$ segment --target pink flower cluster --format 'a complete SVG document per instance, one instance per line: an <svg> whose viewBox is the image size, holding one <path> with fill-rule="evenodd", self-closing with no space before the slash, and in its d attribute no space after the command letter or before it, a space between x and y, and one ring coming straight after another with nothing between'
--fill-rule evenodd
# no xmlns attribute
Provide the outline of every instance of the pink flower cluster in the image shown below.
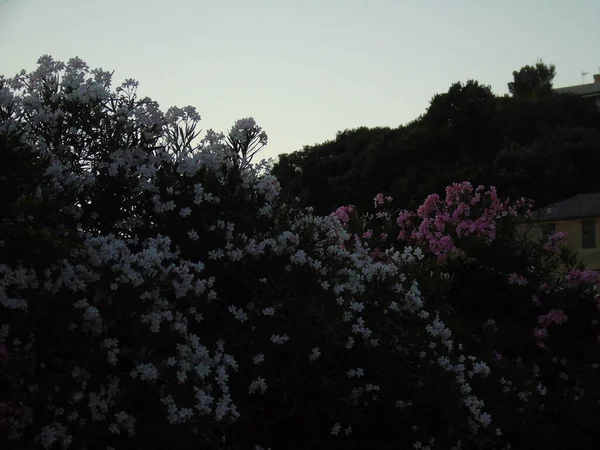
<svg viewBox="0 0 600 450"><path fill-rule="evenodd" d="M350 249L352 242L357 246L363 246L365 242L370 240L371 247L377 247L377 243L372 239L376 238L380 241L385 242L388 238L388 233L384 232L375 232L374 228L369 228L366 224L370 224L373 220L378 219L384 222L390 221L391 217L389 213L380 211L376 214L365 214L359 218L359 232L352 233L350 229L350 215L356 212L354 205L348 205L342 206L329 215L337 218L344 228L351 233L351 238L342 239L341 248ZM375 209L388 202L392 202L393 198L379 193L374 199ZM382 252L380 248L376 248L371 253L372 259L376 260L381 256Z"/></svg>
<svg viewBox="0 0 600 450"><path fill-rule="evenodd" d="M393 199L391 196L385 197L384 196L382 193L378 193L374 199L374 204L375 208L378 208L376 207L385 203L385 201L391 202Z"/></svg>
<svg viewBox="0 0 600 450"><path fill-rule="evenodd" d="M332 213L331 216L337 217L340 221L342 224L347 225L350 219L350 215L355 211L354 207L350 205L351 206L342 206Z"/></svg>
<svg viewBox="0 0 600 450"><path fill-rule="evenodd" d="M600 275L593 270L574 270L570 271L567 275L567 283L572 287L577 287L583 284L591 284L596 285L600 284Z"/></svg>
<svg viewBox="0 0 600 450"><path fill-rule="evenodd" d="M562 310L552 310L546 314L538 316L538 322L542 327L547 328L551 323L561 324L566 322L568 318Z"/></svg>
<svg viewBox="0 0 600 450"><path fill-rule="evenodd" d="M495 186L486 190L484 186L473 187L469 182L453 183L447 187L444 199L437 194L429 195L416 212L403 210L397 214L397 239L432 252L441 261L445 260L449 255L464 256L464 251L460 249L457 240L464 237L473 236L484 239L489 243L496 239L497 223L501 218L524 216L529 214L532 203L524 199L516 201L507 200L503 202L499 200ZM380 212L375 215L366 215L362 217L362 239L369 239L377 235L381 241L387 241L388 233L377 233L366 225L374 218L381 219L392 227L390 214ZM332 213L347 228L349 223L349 214L355 211L354 206L342 206ZM377 210L387 202L391 202L393 198L379 193L374 197L374 205ZM510 281L522 285L526 284L521 276ZM554 238L558 242L563 236L558 232ZM360 238L355 235L355 241L360 244ZM373 253L379 257L379 252Z"/></svg>
<svg viewBox="0 0 600 450"><path fill-rule="evenodd" d="M566 242L568 237L567 233L563 232L558 232L549 236L547 242L543 246L544 250L557 254L561 253L560 252L560 244Z"/></svg>
<svg viewBox="0 0 600 450"><path fill-rule="evenodd" d="M469 182L453 183L446 188L445 201L437 194L430 195L415 213L403 211L398 216L397 223L400 228L398 239L402 240L413 239L419 244L424 245L442 261L451 253L463 254L456 245L454 239L469 236L477 236L491 243L496 237L496 224L499 219L510 216L516 217L530 210L532 204L524 199L512 203L509 199L502 203L498 198L496 190L493 186L486 191L484 186L478 186L475 190Z"/></svg>

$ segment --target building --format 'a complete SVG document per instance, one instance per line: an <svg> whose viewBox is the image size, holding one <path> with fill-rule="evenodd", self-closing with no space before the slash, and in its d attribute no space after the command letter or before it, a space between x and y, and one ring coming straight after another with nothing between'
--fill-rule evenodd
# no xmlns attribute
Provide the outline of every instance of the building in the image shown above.
<svg viewBox="0 0 600 450"><path fill-rule="evenodd" d="M600 110L600 74L595 74L593 83L571 86L559 88L554 89L555 92L562 93L569 93L579 95L584 98L588 98L596 104Z"/></svg>
<svg viewBox="0 0 600 450"><path fill-rule="evenodd" d="M600 233L600 193L577 195L562 201L557 202L532 212L535 226L530 232L533 237L544 237L560 231L567 233L568 238L566 245L576 251L587 268L600 271L600 249L597 237Z"/></svg>

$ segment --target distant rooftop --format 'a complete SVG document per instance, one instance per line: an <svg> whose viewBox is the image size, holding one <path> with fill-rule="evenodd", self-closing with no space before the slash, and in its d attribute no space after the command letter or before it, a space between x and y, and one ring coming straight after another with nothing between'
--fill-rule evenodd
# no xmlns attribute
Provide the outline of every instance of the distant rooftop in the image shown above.
<svg viewBox="0 0 600 450"><path fill-rule="evenodd" d="M533 211L532 216L534 220L541 221L570 220L575 219L582 219L596 217L600 217L600 193L591 193L587 194L580 194Z"/></svg>
<svg viewBox="0 0 600 450"><path fill-rule="evenodd" d="M555 92L564 93L571 93L585 97L589 96L593 96L600 95L600 74L595 74L593 83L563 87L554 89Z"/></svg>

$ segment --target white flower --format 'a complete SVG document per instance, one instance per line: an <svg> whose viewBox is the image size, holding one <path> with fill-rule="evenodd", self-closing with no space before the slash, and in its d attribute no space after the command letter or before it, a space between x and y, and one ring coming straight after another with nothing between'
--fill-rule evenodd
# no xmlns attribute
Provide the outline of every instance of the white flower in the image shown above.
<svg viewBox="0 0 600 450"><path fill-rule="evenodd" d="M341 430L342 427L341 426L339 423L335 423L332 428L331 430L331 434L337 436Z"/></svg>
<svg viewBox="0 0 600 450"><path fill-rule="evenodd" d="M151 362L146 364L139 364L132 372L131 376L135 379L138 375L142 381L155 381L158 377L158 371L156 367Z"/></svg>
<svg viewBox="0 0 600 450"><path fill-rule="evenodd" d="M321 354L318 347L311 349L311 353L309 356L309 360L312 361L316 361L321 355Z"/></svg>
<svg viewBox="0 0 600 450"><path fill-rule="evenodd" d="M259 377L251 383L249 389L249 394L253 394L257 392L259 390L262 395L266 391L267 387L265 379L261 377Z"/></svg>
<svg viewBox="0 0 600 450"><path fill-rule="evenodd" d="M307 257L306 253L302 250L298 250L297 252L290 257L290 261L294 264L301 265L305 264L307 261Z"/></svg>
<svg viewBox="0 0 600 450"><path fill-rule="evenodd" d="M262 310L262 314L266 316L273 316L275 313L275 308L271 307L267 307Z"/></svg>
<svg viewBox="0 0 600 450"><path fill-rule="evenodd" d="M242 308L236 308L233 304L228 307L229 312L230 312L234 315L236 319L242 323L246 322L248 319L248 314L241 309Z"/></svg>
<svg viewBox="0 0 600 450"><path fill-rule="evenodd" d="M486 364L485 362L478 362L474 364L474 367L473 372L477 374L482 374L485 379L490 373L490 369Z"/></svg>
<svg viewBox="0 0 600 450"><path fill-rule="evenodd" d="M354 343L355 342L353 337L349 337L345 345L345 346L347 349L351 349L353 347Z"/></svg>
<svg viewBox="0 0 600 450"><path fill-rule="evenodd" d="M347 373L347 375L349 378L356 377L358 378L364 376L364 370L360 367L356 369L350 369Z"/></svg>
<svg viewBox="0 0 600 450"><path fill-rule="evenodd" d="M352 301L349 307L349 308L355 311L360 312L364 311L365 307L363 303L361 302Z"/></svg>
<svg viewBox="0 0 600 450"><path fill-rule="evenodd" d="M547 392L547 388L545 387L540 383L538 383L537 388L537 389L541 396L545 396Z"/></svg>
<svg viewBox="0 0 600 450"><path fill-rule="evenodd" d="M281 335L273 334L271 337L271 341L274 343L278 345L282 345L283 344L289 340L289 336L286 334Z"/></svg>
<svg viewBox="0 0 600 450"><path fill-rule="evenodd" d="M116 365L118 363L118 359L117 354L118 354L120 350L117 348L118 349L113 349L108 352L107 357L108 362L112 365Z"/></svg>

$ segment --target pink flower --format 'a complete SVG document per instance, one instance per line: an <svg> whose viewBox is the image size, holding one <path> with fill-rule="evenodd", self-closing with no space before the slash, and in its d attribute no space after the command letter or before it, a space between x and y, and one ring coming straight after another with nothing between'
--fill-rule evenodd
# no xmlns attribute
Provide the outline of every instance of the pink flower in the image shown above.
<svg viewBox="0 0 600 450"><path fill-rule="evenodd" d="M561 232L563 231L559 232L558 232L550 236L549 239L551 239L555 241L566 241L568 238L568 236L566 232Z"/></svg>
<svg viewBox="0 0 600 450"><path fill-rule="evenodd" d="M380 258L382 252L381 251L379 248L375 248L370 254L370 257L374 260L376 261L377 260Z"/></svg>
<svg viewBox="0 0 600 450"><path fill-rule="evenodd" d="M471 194L473 190L471 183L467 182L460 183L454 183L446 188L446 202L448 206L452 206L456 203L460 202L460 197L462 196Z"/></svg>
<svg viewBox="0 0 600 450"><path fill-rule="evenodd" d="M408 223L414 215L414 213L409 212L405 210L401 211L400 212L397 219L397 224L401 227L402 227L408 224Z"/></svg>
<svg viewBox="0 0 600 450"><path fill-rule="evenodd" d="M343 225L346 225L349 221L349 216L353 211L354 213L354 207L350 205L351 206L342 206L332 213L331 216L337 217Z"/></svg>
<svg viewBox="0 0 600 450"><path fill-rule="evenodd" d="M547 314L538 316L537 321L542 327L546 328L550 325L554 323L555 324L563 324L568 320L568 316L561 310L550 310Z"/></svg>
<svg viewBox="0 0 600 450"><path fill-rule="evenodd" d="M376 209L378 205L381 205L385 203L385 201L391 202L393 199L391 196L385 197L384 196L382 193L378 193L374 199L374 205Z"/></svg>
<svg viewBox="0 0 600 450"><path fill-rule="evenodd" d="M399 232L397 240L405 240L409 237L407 232L403 230ZM600 301L599 303L599 309L600 307Z"/></svg>
<svg viewBox="0 0 600 450"><path fill-rule="evenodd" d="M560 252L560 245L566 241L568 236L565 232L558 232L550 236L549 235L547 242L542 246L545 250L552 253L559 254Z"/></svg>
<svg viewBox="0 0 600 450"><path fill-rule="evenodd" d="M583 284L596 285L600 284L600 276L595 271L587 269L582 271L578 270L571 270L567 275L567 280L568 284L572 287L577 287L583 285Z"/></svg>
<svg viewBox="0 0 600 450"><path fill-rule="evenodd" d="M452 214L452 218L453 220L457 221L464 217L468 217L470 214L470 208L467 204L463 203L460 203L456 208Z"/></svg>
<svg viewBox="0 0 600 450"><path fill-rule="evenodd" d="M440 198L438 194L430 194L426 199L424 203L417 209L417 213L418 217L423 218L431 214L435 211L438 206L440 202Z"/></svg>
<svg viewBox="0 0 600 450"><path fill-rule="evenodd" d="M535 328L534 331L534 337L537 339L543 339L547 337L548 335L547 329L545 328Z"/></svg>
<svg viewBox="0 0 600 450"><path fill-rule="evenodd" d="M444 236L439 239L430 242L431 249L434 254L441 260L446 259L447 255L457 249L449 236Z"/></svg>

